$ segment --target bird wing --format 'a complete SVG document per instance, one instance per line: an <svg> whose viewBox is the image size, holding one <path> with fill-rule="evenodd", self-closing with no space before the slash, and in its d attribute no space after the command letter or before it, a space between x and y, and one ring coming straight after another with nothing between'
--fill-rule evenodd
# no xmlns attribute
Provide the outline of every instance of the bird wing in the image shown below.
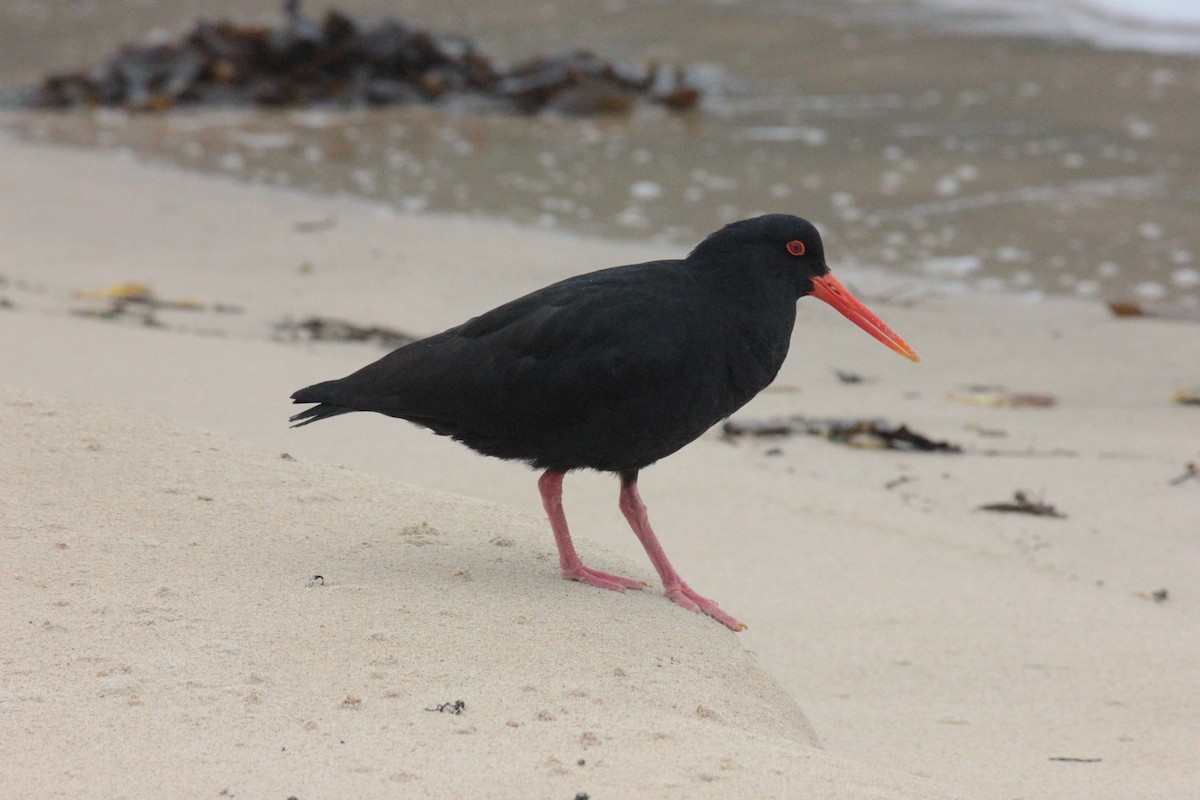
<svg viewBox="0 0 1200 800"><path fill-rule="evenodd" d="M695 335L697 303L693 281L677 260L603 270L563 281L513 301L440 334L406 346L347 377L302 390L295 399L406 418L472 444L472 437L541 443L543 448L599 430L628 438L671 423L680 403L694 408L697 390L684 363L704 363L703 338Z"/></svg>

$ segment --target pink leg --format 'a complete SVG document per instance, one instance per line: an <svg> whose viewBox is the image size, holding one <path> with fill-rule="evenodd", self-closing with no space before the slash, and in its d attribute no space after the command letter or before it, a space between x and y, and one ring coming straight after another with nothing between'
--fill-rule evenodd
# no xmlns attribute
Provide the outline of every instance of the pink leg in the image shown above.
<svg viewBox="0 0 1200 800"><path fill-rule="evenodd" d="M597 587L618 591L629 589L640 589L645 586L642 582L591 569L584 566L573 545L562 504L562 489L563 473L547 470L541 477L538 483L543 503L551 524L559 554L562 576L566 579L580 581Z"/></svg>
<svg viewBox="0 0 1200 800"><path fill-rule="evenodd" d="M640 497L637 487L637 476L634 472L631 476L622 474L622 485L619 504L622 512L642 544L660 576L667 596L677 604L688 610L705 613L735 631L744 630L746 626L719 608L717 603L698 594L685 583L670 563L665 552L650 526L647 509Z"/></svg>

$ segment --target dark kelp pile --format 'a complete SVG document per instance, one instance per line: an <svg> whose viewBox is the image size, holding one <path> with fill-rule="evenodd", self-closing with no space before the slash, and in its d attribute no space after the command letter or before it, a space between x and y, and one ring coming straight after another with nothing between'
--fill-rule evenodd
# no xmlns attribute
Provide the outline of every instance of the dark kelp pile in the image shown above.
<svg viewBox="0 0 1200 800"><path fill-rule="evenodd" d="M17 103L26 107L51 108L110 106L142 111L160 111L180 106L215 105L289 106L326 103L373 105L434 102L452 97L473 97L499 109L532 113L547 109L576 115L627 111L639 98L674 109L693 108L701 95L677 69L653 65L643 68L602 58L582 49L534 59L506 68L497 65L464 36L433 34L395 18L359 19L333 9L319 22L303 13L297 0L290 0L284 6L285 20L279 27L244 26L229 22L200 21L181 42L127 46L95 70L54 73L46 76L40 85L19 94Z"/></svg>
<svg viewBox="0 0 1200 800"><path fill-rule="evenodd" d="M722 426L722 436L730 440L745 437L783 437L798 434L818 436L833 442L864 449L882 449L927 452L962 453L961 446L945 441L937 441L911 430L904 424L896 426L880 419L811 419L798 416L762 420L729 419Z"/></svg>

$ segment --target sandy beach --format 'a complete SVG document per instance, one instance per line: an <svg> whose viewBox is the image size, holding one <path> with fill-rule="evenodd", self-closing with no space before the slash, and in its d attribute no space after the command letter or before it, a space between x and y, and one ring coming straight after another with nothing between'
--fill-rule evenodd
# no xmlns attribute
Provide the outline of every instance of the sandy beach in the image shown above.
<svg viewBox="0 0 1200 800"><path fill-rule="evenodd" d="M617 484L610 476L570 475L564 496L581 552L590 565L646 579L649 589L620 595L561 581L531 471L491 460L395 420L359 414L299 431L286 428L291 390L346 373L384 352L378 345L281 340L275 324L316 314L428 335L548 281L602 266L682 253L664 244L617 243L463 217L399 214L363 200L308 195L137 165L119 157L0 142L0 298L1 481L5 653L0 658L0 796L561 797L1182 798L1200 794L1199 640L1200 479L1180 479L1199 457L1195 407L1171 403L1172 392L1197 384L1200 343L1194 323L1114 318L1098 302L960 293L837 266L833 270L923 355L922 365L905 363L816 302L802 301L791 357L776 383L734 419L879 417L962 447L958 455L855 448L811 436L727 441L716 430L643 475L642 489L664 543L685 578L750 625L740 636L667 602L616 507ZM200 306L101 318L108 301L79 296L132 280ZM1065 519L979 511L1020 491L1054 506ZM1001 407L960 402L1005 390L1054 397L1052 407ZM844 384L836 369L865 378Z"/></svg>

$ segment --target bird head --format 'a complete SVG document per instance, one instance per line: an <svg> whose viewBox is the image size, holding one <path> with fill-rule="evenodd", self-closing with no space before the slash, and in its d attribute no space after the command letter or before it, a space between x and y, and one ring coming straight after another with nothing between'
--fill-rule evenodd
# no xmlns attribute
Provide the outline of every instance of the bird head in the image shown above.
<svg viewBox="0 0 1200 800"><path fill-rule="evenodd" d="M914 350L861 302L832 275L826 262L821 237L815 226L804 218L783 214L770 214L732 223L707 237L689 255L688 260L697 263L717 264L750 263L757 269L789 276L796 287L796 298L810 295L830 305L869 334L894 351L915 362L920 360Z"/></svg>

